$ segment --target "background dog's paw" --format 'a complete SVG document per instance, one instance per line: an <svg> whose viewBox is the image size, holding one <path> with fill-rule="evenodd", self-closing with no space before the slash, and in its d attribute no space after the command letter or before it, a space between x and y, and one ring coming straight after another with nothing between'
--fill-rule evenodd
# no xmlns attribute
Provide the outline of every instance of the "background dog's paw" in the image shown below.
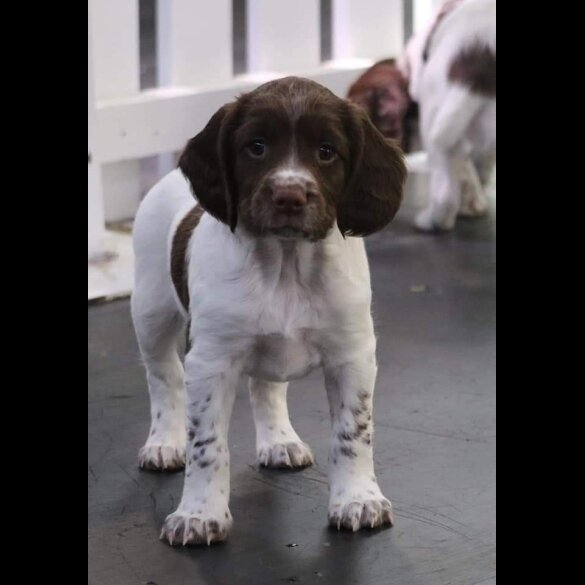
<svg viewBox="0 0 585 585"><path fill-rule="evenodd" d="M231 527L233 522L231 514L227 508L224 512L215 516L202 517L174 512L167 517L162 528L160 538L167 541L172 545L188 545L205 544L209 545L214 542L219 542L225 540Z"/></svg>
<svg viewBox="0 0 585 585"><path fill-rule="evenodd" d="M139 466L141 469L157 471L176 471L185 467L185 449L170 445L154 445L150 446L146 445L139 450Z"/></svg>
<svg viewBox="0 0 585 585"><path fill-rule="evenodd" d="M346 503L340 502L332 503L329 508L329 524L335 527L339 530L343 529L350 530L354 532L362 528L373 528L385 525L394 525L394 520L392 506L389 500L381 496L382 497L362 500L355 499Z"/></svg>
<svg viewBox="0 0 585 585"><path fill-rule="evenodd" d="M415 227L419 230L427 232L440 232L449 231L454 228L455 220L455 215L450 214L448 217L446 215L441 217L430 209L425 209L417 214L414 221Z"/></svg>
<svg viewBox="0 0 585 585"><path fill-rule="evenodd" d="M483 196L479 196L472 199L464 199L461 206L457 214L462 217L469 218L483 217L488 211L488 203L487 199Z"/></svg>
<svg viewBox="0 0 585 585"><path fill-rule="evenodd" d="M301 441L290 442L263 446L258 449L258 460L261 466L273 468L300 468L312 465L314 462L314 457L308 445Z"/></svg>
<svg viewBox="0 0 585 585"><path fill-rule="evenodd" d="M414 224L417 229L423 231L427 232L431 232L435 231L434 223L430 209L425 209L417 214L414 220Z"/></svg>

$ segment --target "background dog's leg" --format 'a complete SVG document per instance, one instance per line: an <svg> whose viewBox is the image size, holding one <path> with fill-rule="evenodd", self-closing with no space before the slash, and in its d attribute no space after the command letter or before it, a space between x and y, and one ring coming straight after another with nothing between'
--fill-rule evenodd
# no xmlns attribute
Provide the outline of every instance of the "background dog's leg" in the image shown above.
<svg viewBox="0 0 585 585"><path fill-rule="evenodd" d="M461 203L461 180L463 172L464 158L458 155L439 153L429 153L430 180L429 185L429 199L426 207L415 218L415 226L423 231L448 230L453 228Z"/></svg>
<svg viewBox="0 0 585 585"><path fill-rule="evenodd" d="M459 215L466 217L479 217L485 215L488 209L488 202L484 193L484 189L474 163L469 157L463 163L461 185L461 205L459 211Z"/></svg>
<svg viewBox="0 0 585 585"><path fill-rule="evenodd" d="M250 378L249 384L250 398L253 411L256 433L256 448L258 460L260 464L267 467L286 468L303 467L312 464L314 460L311 450L300 438L292 426L289 417L287 403L287 391L288 383L282 383L268 382Z"/></svg>
<svg viewBox="0 0 585 585"><path fill-rule="evenodd" d="M325 379L332 420L332 429L329 468L330 498L328 516L330 525L355 531L363 527L371 528L385 524L393 524L392 507L379 488L374 472L372 437L373 432L372 413L372 403L376 372L375 357L371 353L359 361L355 361L325 370Z"/></svg>
<svg viewBox="0 0 585 585"><path fill-rule="evenodd" d="M177 510L166 518L160 537L165 538L172 544L209 543L225 539L232 523L232 517L229 509L230 471L229 467L228 430L241 365L230 359L210 359L209 355L217 355L217 349L206 354L201 352L201 340L197 339L193 349L187 355L185 363L187 398L187 427L186 470L182 498Z"/></svg>
<svg viewBox="0 0 585 585"><path fill-rule="evenodd" d="M428 154L430 177L428 206L415 217L415 226L423 231L448 230L453 228L461 203L461 180L466 173L465 166L468 155L467 137L474 122L485 107L486 99L474 94L458 84L437 85L436 75L428 73L424 81L424 88L428 98L421 103L421 124L423 145Z"/></svg>
<svg viewBox="0 0 585 585"><path fill-rule="evenodd" d="M495 153L491 153L487 154L484 154L476 157L475 164L479 178L481 183L484 187L488 185L491 179L496 163L496 157Z"/></svg>
<svg viewBox="0 0 585 585"><path fill-rule="evenodd" d="M139 345L146 368L151 410L151 425L146 443L139 451L139 464L141 468L155 470L180 470L185 464L185 410L184 375L181 360L184 345L186 324L184 319L171 304L164 306L156 305L157 301L156 296L149 293L143 294L141 289L136 289L132 299L132 315Z"/></svg>

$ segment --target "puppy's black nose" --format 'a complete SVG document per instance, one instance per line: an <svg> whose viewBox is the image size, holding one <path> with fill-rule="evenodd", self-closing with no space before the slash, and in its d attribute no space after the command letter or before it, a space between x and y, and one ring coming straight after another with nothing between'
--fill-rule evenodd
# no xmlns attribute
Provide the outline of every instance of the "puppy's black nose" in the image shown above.
<svg viewBox="0 0 585 585"><path fill-rule="evenodd" d="M305 189L299 186L288 186L275 189L273 196L273 201L278 210L289 213L301 211L307 203L307 198Z"/></svg>

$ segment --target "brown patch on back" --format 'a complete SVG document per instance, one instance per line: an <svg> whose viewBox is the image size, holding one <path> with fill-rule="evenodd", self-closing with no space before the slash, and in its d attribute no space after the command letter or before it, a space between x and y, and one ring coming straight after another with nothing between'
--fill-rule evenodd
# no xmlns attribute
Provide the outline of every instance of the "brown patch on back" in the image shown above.
<svg viewBox="0 0 585 585"><path fill-rule="evenodd" d="M188 244L195 228L198 224L204 211L200 205L195 205L185 216L181 221L178 226L173 237L171 253L171 277L178 296L182 304L187 311L189 310L189 295L187 279L186 253Z"/></svg>
<svg viewBox="0 0 585 585"><path fill-rule="evenodd" d="M475 44L461 50L454 59L449 68L448 77L450 81L461 84L469 88L473 92L488 97L496 97L496 54L491 48L479 44Z"/></svg>

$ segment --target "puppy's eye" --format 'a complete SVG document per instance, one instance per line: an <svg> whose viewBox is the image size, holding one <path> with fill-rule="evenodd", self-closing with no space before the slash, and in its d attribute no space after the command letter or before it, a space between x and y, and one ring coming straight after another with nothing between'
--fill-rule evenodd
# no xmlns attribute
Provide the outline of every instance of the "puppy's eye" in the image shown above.
<svg viewBox="0 0 585 585"><path fill-rule="evenodd" d="M325 162L329 162L333 160L338 156L332 145L328 143L321 143L318 152L318 157L320 161Z"/></svg>
<svg viewBox="0 0 585 585"><path fill-rule="evenodd" d="M248 153L254 158L259 158L257 159L263 158L265 153L266 147L265 143L263 139L256 139L250 143L246 146Z"/></svg>

